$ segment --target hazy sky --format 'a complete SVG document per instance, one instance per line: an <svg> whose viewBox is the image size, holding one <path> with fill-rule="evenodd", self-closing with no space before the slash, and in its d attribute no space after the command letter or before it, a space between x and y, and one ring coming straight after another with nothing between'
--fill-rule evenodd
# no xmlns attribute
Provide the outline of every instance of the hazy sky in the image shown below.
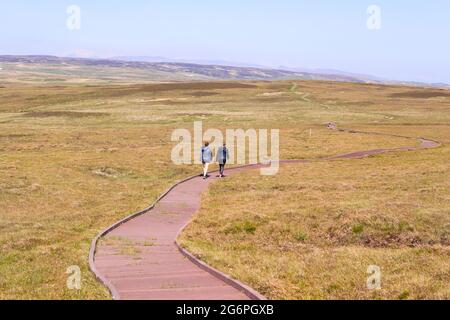
<svg viewBox="0 0 450 320"><path fill-rule="evenodd" d="M71 55L103 57L120 56L162 56L171 58L237 61L270 66L280 66L333 69L376 75L392 79L450 83L450 0L371 0L314 0L307 1L297 0L222 0L175 0L155 1L133 0L57 0L18 0L10 1L2 0L0 12L0 54L36 54ZM70 30L67 26L67 8L71 4L81 8L81 30ZM381 10L381 30L372 30L367 27L369 5L378 5Z"/></svg>

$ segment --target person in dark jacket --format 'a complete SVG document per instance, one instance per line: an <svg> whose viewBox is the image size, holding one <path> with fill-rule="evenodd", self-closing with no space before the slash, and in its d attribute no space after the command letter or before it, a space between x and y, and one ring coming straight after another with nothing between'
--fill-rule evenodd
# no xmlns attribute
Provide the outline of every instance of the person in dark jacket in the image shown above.
<svg viewBox="0 0 450 320"><path fill-rule="evenodd" d="M216 157L216 161L219 163L219 177L224 177L224 171L225 165L227 161L229 158L229 152L227 148L225 143L223 143L223 146L219 147L217 153Z"/></svg>

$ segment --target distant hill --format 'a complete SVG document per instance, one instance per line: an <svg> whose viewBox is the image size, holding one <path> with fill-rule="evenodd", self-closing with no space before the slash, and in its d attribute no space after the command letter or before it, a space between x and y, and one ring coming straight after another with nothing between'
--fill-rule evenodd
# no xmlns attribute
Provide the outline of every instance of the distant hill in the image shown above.
<svg viewBox="0 0 450 320"><path fill-rule="evenodd" d="M191 64L207 65L211 65L226 66L251 68L268 69L274 69L271 67L269 67L252 63L231 61L227 60L219 60L197 59L178 59L156 56L119 56L115 57L107 58L112 60L131 61L156 62L188 63ZM277 68L281 70L295 71L288 68Z"/></svg>
<svg viewBox="0 0 450 320"><path fill-rule="evenodd" d="M349 74L338 72L323 73L292 70L274 69L258 67L232 66L217 64L199 64L183 62L163 62L135 61L131 58L99 59L74 58L50 56L39 56L35 55L23 56L0 55L0 82L5 83L47 83L51 84L58 83L127 83L157 81L229 80L284 80L288 79L341 81L363 83L387 83L387 82L366 76ZM160 58L151 58L156 60Z"/></svg>

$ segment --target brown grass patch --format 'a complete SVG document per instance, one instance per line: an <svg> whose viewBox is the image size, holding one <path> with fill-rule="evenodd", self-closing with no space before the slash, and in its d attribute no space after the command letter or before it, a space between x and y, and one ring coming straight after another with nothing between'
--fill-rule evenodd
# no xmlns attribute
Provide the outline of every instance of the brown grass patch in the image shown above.
<svg viewBox="0 0 450 320"><path fill-rule="evenodd" d="M197 97L202 97L218 95L220 93L208 91L197 91L195 92L188 93L185 95Z"/></svg>
<svg viewBox="0 0 450 320"><path fill-rule="evenodd" d="M411 91L394 93L390 95L391 97L396 98L409 98L426 99L438 97L450 97L450 93L447 92L443 90L439 91L432 91L418 90L416 91Z"/></svg>
<svg viewBox="0 0 450 320"><path fill-rule="evenodd" d="M137 90L144 91L158 92L180 90L202 90L225 89L249 89L256 88L257 86L249 83L233 82L193 82L167 83L144 85L140 86Z"/></svg>
<svg viewBox="0 0 450 320"><path fill-rule="evenodd" d="M25 117L37 118L58 117L79 118L108 116L111 114L99 112L82 112L62 111L35 111L31 112L28 112L22 115Z"/></svg>

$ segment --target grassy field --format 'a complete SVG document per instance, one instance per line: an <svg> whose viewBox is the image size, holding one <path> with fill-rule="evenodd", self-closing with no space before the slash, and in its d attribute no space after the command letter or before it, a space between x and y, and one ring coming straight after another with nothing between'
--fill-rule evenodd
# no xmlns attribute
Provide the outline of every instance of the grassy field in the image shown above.
<svg viewBox="0 0 450 320"><path fill-rule="evenodd" d="M109 299L109 295L88 270L87 256L91 239L102 229L124 216L147 206L170 184L199 170L196 166L174 166L170 160L171 132L178 128L192 129L193 121L203 121L203 128L280 128L281 158L286 159L310 158L360 150L410 145L417 143L409 139L341 133L325 129L323 122L334 121L345 127L434 138L445 143L440 149L376 157L360 161L343 161L284 167L277 176L263 179L250 172L215 185L206 196L201 211L181 239L187 247L210 263L247 282L271 298L345 298L448 297L449 172L447 143L450 135L450 93L443 90L325 82L230 82L112 85L37 86L13 84L0 86L0 299ZM382 291L373 293L363 289L366 265L379 264L386 273ZM78 291L66 289L66 268L76 264L82 269L82 289ZM216 209L221 190L227 190L227 206ZM247 190L245 201L240 200L243 189Z"/></svg>
<svg viewBox="0 0 450 320"><path fill-rule="evenodd" d="M48 63L19 63L5 62L0 64L0 82L10 85L64 85L69 86L109 84L124 84L148 82L163 81L172 81L182 79L186 81L203 80L211 80L213 78L192 73L180 72L173 70L170 72L153 69L149 69L126 67L119 67L99 65Z"/></svg>
<svg viewBox="0 0 450 320"><path fill-rule="evenodd" d="M345 120L336 119L341 125L363 130L410 136L424 136L441 141L445 145L438 149L381 155L359 160L342 160L283 166L277 176L261 177L256 170L229 177L226 181L215 184L204 196L201 210L182 236L183 245L210 264L245 282L272 299L450 299L450 291L450 157L450 97L444 92L417 90L400 93L392 93L393 88L348 86L327 84L321 87L317 84L304 89L313 101L327 110L345 110L342 114ZM367 269L371 264L381 267L381 290L367 290ZM354 134L354 140L369 138L363 134ZM382 120L374 118L381 115Z"/></svg>

